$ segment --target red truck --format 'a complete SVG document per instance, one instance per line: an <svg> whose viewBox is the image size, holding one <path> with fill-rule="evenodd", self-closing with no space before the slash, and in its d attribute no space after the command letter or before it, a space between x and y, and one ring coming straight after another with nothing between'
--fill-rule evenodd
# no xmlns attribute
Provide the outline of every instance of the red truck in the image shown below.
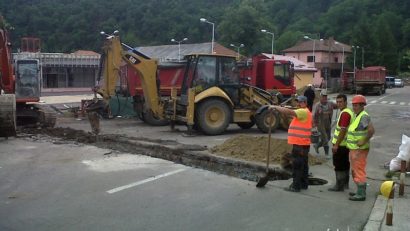
<svg viewBox="0 0 410 231"><path fill-rule="evenodd" d="M240 68L240 75L243 79L242 83L247 83L270 92L280 92L283 96L287 98L296 93L296 89L294 85L294 70L292 61L282 60L275 60L272 58L270 58L263 54L260 54L252 57L252 62L244 65Z"/></svg>
<svg viewBox="0 0 410 231"><path fill-rule="evenodd" d="M385 93L386 87L385 79L386 75L386 68L382 66L372 66L361 69L357 69L356 72L344 72L342 80L342 87L344 91L350 91L354 93L360 93L364 94L371 93L375 93L381 95Z"/></svg>

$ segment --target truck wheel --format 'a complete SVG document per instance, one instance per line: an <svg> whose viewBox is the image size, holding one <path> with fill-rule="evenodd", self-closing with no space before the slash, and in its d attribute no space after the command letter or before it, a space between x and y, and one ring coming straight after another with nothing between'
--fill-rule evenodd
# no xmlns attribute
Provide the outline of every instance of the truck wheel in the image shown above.
<svg viewBox="0 0 410 231"><path fill-rule="evenodd" d="M164 119L159 119L154 117L151 111L146 111L142 113L142 120L148 124L154 126L164 126L169 124L169 121Z"/></svg>
<svg viewBox="0 0 410 231"><path fill-rule="evenodd" d="M256 124L259 130L260 130L265 133L269 132L270 118L273 118L271 130L273 132L276 130L279 124L280 119L278 113L279 112L274 111L273 115L275 116L271 117L269 114L269 110L264 110L263 112L257 115L256 116Z"/></svg>
<svg viewBox="0 0 410 231"><path fill-rule="evenodd" d="M206 135L218 135L224 132L227 128L230 122L232 115L231 109L229 107L226 103L220 100L214 99L210 99L200 103L197 107L195 115L197 120L199 129Z"/></svg>
<svg viewBox="0 0 410 231"><path fill-rule="evenodd" d="M248 129L252 128L255 124L255 122L253 121L249 122L238 122L237 124L240 128L244 129Z"/></svg>

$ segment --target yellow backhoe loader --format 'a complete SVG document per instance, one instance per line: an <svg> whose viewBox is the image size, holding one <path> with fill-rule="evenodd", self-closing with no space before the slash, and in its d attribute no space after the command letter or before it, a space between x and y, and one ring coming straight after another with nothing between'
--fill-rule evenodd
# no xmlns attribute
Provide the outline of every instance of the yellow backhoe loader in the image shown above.
<svg viewBox="0 0 410 231"><path fill-rule="evenodd" d="M96 93L100 94L106 103L115 93L116 84L118 80L121 63L124 61L137 71L142 80L143 98L134 96L134 107L139 113L143 113L147 123L155 124L159 121L166 121L172 125L183 123L187 125L189 133L193 128L207 135L217 135L223 133L232 122L244 129L249 128L256 124L261 131L268 132L270 124L272 124L272 130L277 129L279 122L279 115L275 114L273 118L268 115L267 105L279 103L277 97L259 88L240 83L235 57L231 56L211 54L192 54L185 57L186 62L183 83L181 87L181 93L178 97L176 89L171 91L171 97L164 98L159 95L157 72L157 60L152 59L125 44L121 43L118 31L110 35L103 33L106 37L102 58L104 59L103 72L104 83L100 88L96 88ZM270 123L270 117L274 120Z"/></svg>

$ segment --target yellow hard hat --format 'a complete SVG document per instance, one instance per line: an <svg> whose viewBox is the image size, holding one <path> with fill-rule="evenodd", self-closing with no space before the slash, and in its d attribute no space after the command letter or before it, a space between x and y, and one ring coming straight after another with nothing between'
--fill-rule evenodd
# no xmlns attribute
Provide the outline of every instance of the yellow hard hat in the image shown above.
<svg viewBox="0 0 410 231"><path fill-rule="evenodd" d="M389 198L389 197L394 185L394 181L386 181L381 184L380 189L381 194L387 198Z"/></svg>

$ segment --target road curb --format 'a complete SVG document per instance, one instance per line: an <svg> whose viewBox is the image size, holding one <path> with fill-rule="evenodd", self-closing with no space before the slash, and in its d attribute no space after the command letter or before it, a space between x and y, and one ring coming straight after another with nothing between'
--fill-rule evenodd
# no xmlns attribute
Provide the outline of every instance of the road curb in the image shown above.
<svg viewBox="0 0 410 231"><path fill-rule="evenodd" d="M385 213L387 206L387 200L384 196L380 195L379 195L376 200L370 215L366 224L363 230L364 231L370 231L381 230L382 223L384 219Z"/></svg>

